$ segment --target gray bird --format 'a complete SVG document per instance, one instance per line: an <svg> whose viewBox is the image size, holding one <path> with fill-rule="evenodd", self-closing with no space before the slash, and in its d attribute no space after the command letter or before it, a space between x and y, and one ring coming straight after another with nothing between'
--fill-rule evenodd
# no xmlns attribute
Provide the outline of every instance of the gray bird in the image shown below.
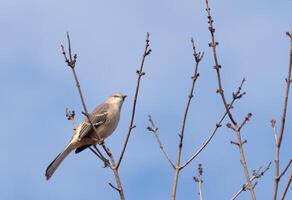
<svg viewBox="0 0 292 200"><path fill-rule="evenodd" d="M120 118L120 114L121 108L126 96L120 93L114 93L101 104L94 109L92 113L89 114L91 120L97 131L99 135L101 140L105 139L113 133L117 126ZM101 142L96 134L96 133L86 117L79 125L76 129L69 143L65 148L51 163L47 168L45 173L47 181L49 180L57 168L65 158L72 150L76 149L74 153L79 153L88 147L92 145L98 144Z"/></svg>

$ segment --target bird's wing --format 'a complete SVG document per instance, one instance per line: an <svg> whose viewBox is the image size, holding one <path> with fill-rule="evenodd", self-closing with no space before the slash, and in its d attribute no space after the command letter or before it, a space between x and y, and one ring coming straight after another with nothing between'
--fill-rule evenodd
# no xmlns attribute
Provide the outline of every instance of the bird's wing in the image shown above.
<svg viewBox="0 0 292 200"><path fill-rule="evenodd" d="M109 104L105 103L104 103L95 108L93 112L89 114L90 118L92 123L96 128L102 124L106 122L109 106ZM79 139L81 139L87 135L92 129L91 125L87 118L79 125L79 126L76 131L79 136Z"/></svg>

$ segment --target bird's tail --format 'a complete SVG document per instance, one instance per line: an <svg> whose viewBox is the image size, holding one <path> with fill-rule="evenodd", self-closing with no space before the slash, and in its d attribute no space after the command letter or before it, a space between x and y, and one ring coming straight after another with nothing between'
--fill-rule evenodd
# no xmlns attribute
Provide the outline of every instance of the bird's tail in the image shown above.
<svg viewBox="0 0 292 200"><path fill-rule="evenodd" d="M74 148L73 145L69 144L55 159L51 162L51 164L47 167L45 175L46 175L46 179L49 180L55 171L61 163L66 157Z"/></svg>

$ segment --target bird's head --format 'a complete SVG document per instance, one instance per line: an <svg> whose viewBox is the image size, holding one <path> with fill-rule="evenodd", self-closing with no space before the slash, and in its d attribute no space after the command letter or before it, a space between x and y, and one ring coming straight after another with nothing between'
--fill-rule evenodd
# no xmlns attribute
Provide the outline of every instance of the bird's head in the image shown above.
<svg viewBox="0 0 292 200"><path fill-rule="evenodd" d="M127 96L122 94L123 93L116 92L118 93L114 93L105 101L108 103L112 103L120 105L118 106L121 107L124 101Z"/></svg>

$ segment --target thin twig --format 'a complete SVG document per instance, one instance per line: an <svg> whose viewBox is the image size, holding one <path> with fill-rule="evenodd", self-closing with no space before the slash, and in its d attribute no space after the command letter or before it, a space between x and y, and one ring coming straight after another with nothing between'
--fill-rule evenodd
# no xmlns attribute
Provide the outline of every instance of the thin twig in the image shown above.
<svg viewBox="0 0 292 200"><path fill-rule="evenodd" d="M214 129L207 139L203 142L202 146L181 166L181 170L182 169L192 162L203 150L209 143L215 135L217 131L222 125L223 120L224 120L227 115L227 111L225 111L225 112L218 122L217 122L215 127ZM241 93L242 87L245 81L245 79L243 79L238 89L234 94L233 92L233 98L232 102L228 105L228 109L231 109L233 106L234 102L238 99L240 99L244 94L245 96L245 92Z"/></svg>
<svg viewBox="0 0 292 200"><path fill-rule="evenodd" d="M197 177L193 177L194 180L198 183L199 193L199 199L202 200L203 200L202 185L203 181L202 177L203 171L202 164L199 164L198 167L198 179Z"/></svg>
<svg viewBox="0 0 292 200"><path fill-rule="evenodd" d="M109 182L108 184L114 189L119 192L120 191L119 188L115 187L112 183Z"/></svg>
<svg viewBox="0 0 292 200"><path fill-rule="evenodd" d="M237 137L237 141L240 153L240 158L244 171L245 177L247 181L249 186L248 188L250 192L252 199L254 200L257 198L256 197L250 177L248 168L244 153L243 144L239 127L228 106L228 104L225 96L221 79L221 71L220 73L221 66L219 63L217 55L216 48L219 43L215 41L215 29L213 25L213 19L211 15L211 10L208 3L208 0L205 0L209 27L208 26L211 36L211 41L208 46L212 48L213 57L215 65L214 64L214 69L216 70L218 86L219 88L217 91L220 95L225 108L228 114L229 118L237 131L236 130Z"/></svg>
<svg viewBox="0 0 292 200"><path fill-rule="evenodd" d="M177 187L179 176L180 171L180 167L182 151L183 144L184 134L186 123L187 118L190 105L192 99L194 95L194 91L196 80L198 79L199 75L198 70L199 64L203 57L203 55L201 52L197 52L196 49L193 38L191 40L193 51L193 55L195 60L195 64L194 73L192 77L192 83L190 91L188 97L188 99L184 113L181 129L179 136L179 143L178 147L177 160L175 168L175 172L174 176L173 183L171 198L173 200L175 200L176 196Z"/></svg>
<svg viewBox="0 0 292 200"><path fill-rule="evenodd" d="M73 58L72 56L71 47L70 37L68 31L67 34L68 45L69 49L68 48L69 55L69 60L64 49L64 45L61 45L62 51L63 56L64 54L65 61L67 64L71 69L72 70L76 85L82 104L84 112L82 112L87 118L96 135L98 139L98 142L103 148L106 152L110 159L111 163L111 168L114 174L117 185L117 188L119 188L119 191L120 199L123 200L125 199L122 186L120 179L119 174L116 168L115 162L113 156L110 151L105 145L104 141L102 140L100 136L92 122L92 121L89 116L89 115L82 92L79 80L76 72L75 69L77 58L77 54L74 54ZM105 164L106 166L106 160L105 162L104 160ZM91 151L93 150L92 148ZM99 153L95 154L96 155Z"/></svg>
<svg viewBox="0 0 292 200"><path fill-rule="evenodd" d="M68 48L69 54L69 59L68 59L63 45L61 45L62 53L64 55L65 61L72 71L75 81L79 96L80 96L81 101L84 112L83 112L87 118L89 123L90 123L97 136L98 140L101 141L101 138L99 134L96 130L95 126L93 125L92 121L89 116L89 115L82 92L79 80L78 79L75 69L77 58L77 54L74 55L74 57L72 57L71 47L71 43L69 34L67 31L67 38L69 49Z"/></svg>
<svg viewBox="0 0 292 200"><path fill-rule="evenodd" d="M287 183L286 187L285 187L281 197L281 200L284 200L286 196L287 193L292 181L292 172Z"/></svg>
<svg viewBox="0 0 292 200"><path fill-rule="evenodd" d="M280 150L283 138L285 126L286 117L288 105L288 101L290 86L291 82L292 62L292 39L291 34L292 36L292 30L291 33L286 33L290 39L290 43L289 62L287 75L286 82L285 95L284 99L283 110L281 120L281 126L279 134L279 137L277 134L275 137L275 141L276 145L275 150L275 168L274 187L274 192L273 199L276 200L277 200L279 183L281 177L279 174L280 168L279 164L280 156Z"/></svg>
<svg viewBox="0 0 292 200"><path fill-rule="evenodd" d="M136 72L138 76L137 78L137 82L134 99L133 104L132 113L130 122L127 135L119 158L117 163L117 167L118 169L120 165L124 155L131 133L132 129L136 127L134 124L135 115L136 107L139 92L141 77L146 74L144 73L143 70L145 59L150 54L152 50L150 48L149 50L150 43L149 45L150 40L149 39L150 35L147 31L145 47L140 67Z"/></svg>
<svg viewBox="0 0 292 200"><path fill-rule="evenodd" d="M280 179L284 176L287 171L292 163L292 159L290 159L290 160L285 168L280 175L279 178Z"/></svg>
<svg viewBox="0 0 292 200"><path fill-rule="evenodd" d="M227 115L227 112L225 112L221 118L217 124L216 122L216 125L214 129L207 139L203 142L202 146L180 167L181 170L191 163L204 149L209 143L215 135L217 131L222 125L223 120L224 120ZM235 102L233 101L230 105L231 105Z"/></svg>
<svg viewBox="0 0 292 200"><path fill-rule="evenodd" d="M158 132L158 128L155 125L152 119L151 115L147 116L149 117L150 126L147 127L148 130L154 134L159 145L159 146L163 153L165 157L168 161L172 167L174 170L175 168L175 166L171 159L165 150L160 140L159 136L157 132Z"/></svg>
<svg viewBox="0 0 292 200"><path fill-rule="evenodd" d="M251 178L251 181L253 181L253 180L261 178L269 169L271 165L271 162L270 162L265 169L261 171L262 167L261 166L257 172L256 170ZM246 182L242 187L231 199L231 200L235 200L242 192L247 190L248 188L248 182Z"/></svg>

